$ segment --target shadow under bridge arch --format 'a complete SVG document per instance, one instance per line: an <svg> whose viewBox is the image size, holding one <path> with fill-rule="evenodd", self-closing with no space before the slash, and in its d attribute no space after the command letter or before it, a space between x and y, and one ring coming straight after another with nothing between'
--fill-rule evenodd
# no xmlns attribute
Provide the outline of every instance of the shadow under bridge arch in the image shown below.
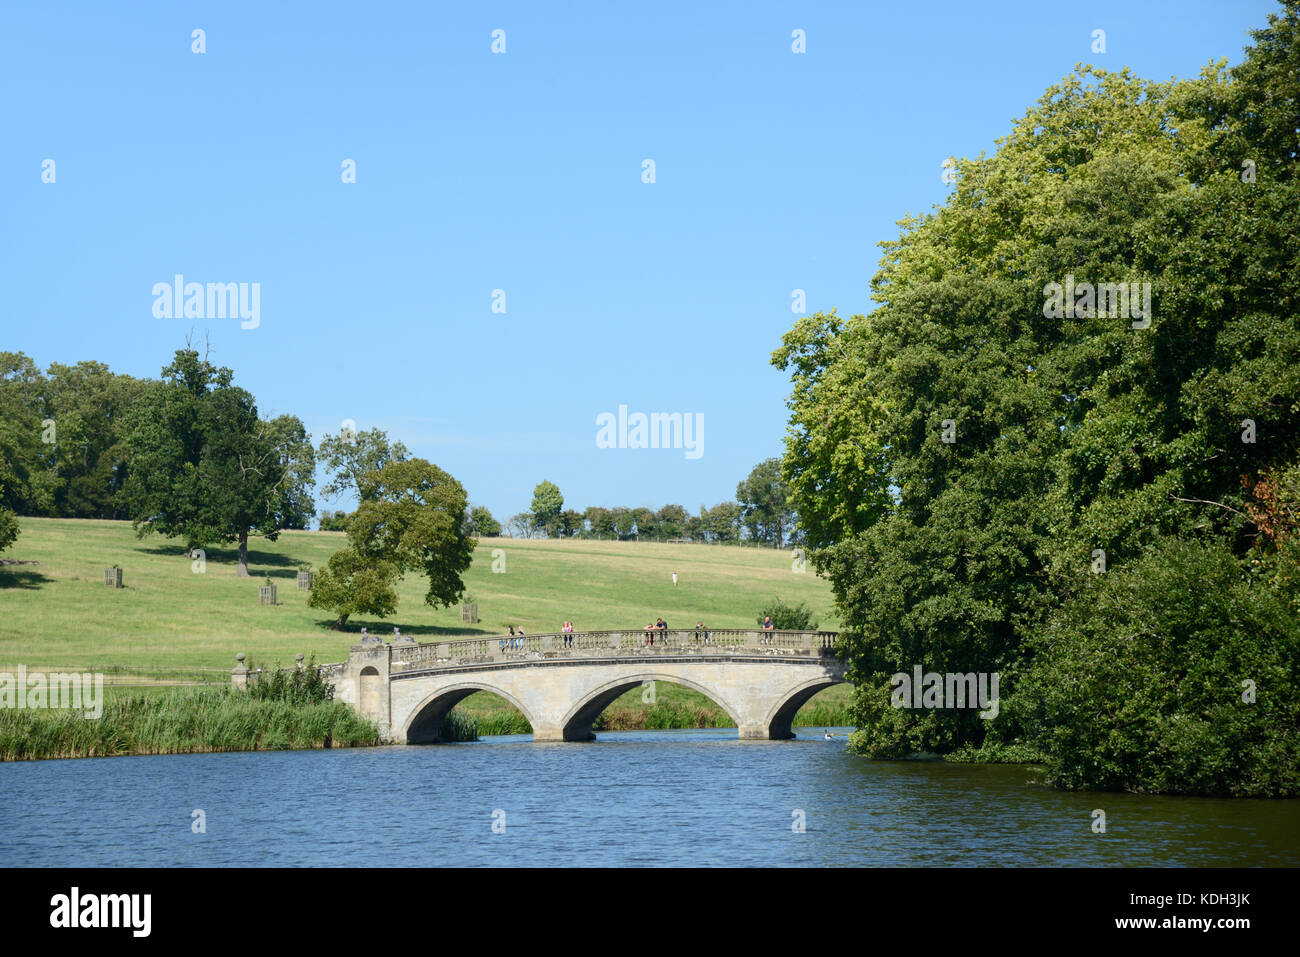
<svg viewBox="0 0 1300 957"><path fill-rule="evenodd" d="M402 731L401 740L408 744L425 744L438 742L442 721L455 705L473 693L483 691L499 696L519 711L532 727L537 725L533 717L515 696L495 685L479 682L465 682L433 692L412 710L411 715Z"/></svg>
<svg viewBox="0 0 1300 957"><path fill-rule="evenodd" d="M591 727L598 716L611 704L622 695L651 681L680 685L700 693L723 709L738 728L741 724L739 713L733 705L715 689L702 685L678 675L671 675L654 672L647 672L642 674L621 676L587 693L566 715L562 724L562 736L564 741L593 741L596 737Z"/></svg>
<svg viewBox="0 0 1300 957"><path fill-rule="evenodd" d="M818 693L834 685L846 683L843 678L827 676L819 676L795 687L770 710L763 723L767 730L768 737L773 740L782 740L795 737L792 728L793 719L804 704Z"/></svg>

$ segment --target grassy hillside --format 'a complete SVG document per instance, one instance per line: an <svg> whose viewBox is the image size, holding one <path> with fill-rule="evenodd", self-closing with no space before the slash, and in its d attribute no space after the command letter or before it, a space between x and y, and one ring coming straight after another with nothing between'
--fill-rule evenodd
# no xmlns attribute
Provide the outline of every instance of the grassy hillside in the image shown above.
<svg viewBox="0 0 1300 957"><path fill-rule="evenodd" d="M31 668L81 668L183 678L230 669L239 651L260 662L289 664L299 652L323 661L343 660L363 625L382 635L397 627L420 640L453 635L497 635L514 623L530 633L557 631L567 618L580 629L638 628L662 615L672 627L687 627L700 618L712 627L752 627L763 603L775 596L813 606L823 629L835 629L829 585L812 573L794 574L790 551L697 545L582 541L482 539L465 583L479 604L479 624L462 625L458 607L434 610L423 604L424 580L414 573L399 584L400 605L393 619L353 618L346 633L329 630L330 614L306 607L307 593L295 588L297 564L305 560L318 569L343 542L342 532L286 532L274 543L255 538L250 544L250 578L236 578L234 548L208 550L205 571L196 573L179 540L135 537L129 522L23 518L21 536L3 557L41 564L0 566L0 671L22 663ZM258 605L258 588L267 573L279 587L277 607ZM116 563L124 569L124 589L105 588L102 569ZM501 548L505 573L492 573L493 550Z"/></svg>

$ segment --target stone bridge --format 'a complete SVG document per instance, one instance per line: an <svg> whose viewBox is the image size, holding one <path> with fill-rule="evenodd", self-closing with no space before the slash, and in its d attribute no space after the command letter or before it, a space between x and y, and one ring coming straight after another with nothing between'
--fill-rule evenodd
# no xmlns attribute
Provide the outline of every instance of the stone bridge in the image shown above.
<svg viewBox="0 0 1300 957"><path fill-rule="evenodd" d="M442 719L460 700L479 690L492 692L515 706L531 724L535 741L593 741L592 722L620 695L651 680L680 684L706 695L730 716L744 739L780 739L793 737L790 724L799 707L820 690L844 681L845 666L835 652L835 633L711 629L602 632L487 638L424 643L399 638L387 644L373 637L353 647L347 662L324 666L337 696L377 723L388 741L411 744L437 742Z"/></svg>

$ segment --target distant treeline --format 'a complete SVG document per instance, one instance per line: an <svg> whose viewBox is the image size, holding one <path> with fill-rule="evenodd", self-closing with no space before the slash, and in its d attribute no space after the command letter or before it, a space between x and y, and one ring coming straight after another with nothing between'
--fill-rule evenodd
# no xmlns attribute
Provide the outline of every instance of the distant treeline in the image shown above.
<svg viewBox="0 0 1300 957"><path fill-rule="evenodd" d="M647 507L591 506L582 511L564 508L563 496L556 485L546 480L536 487L531 510L511 516L504 529L514 537L576 537L606 540L675 541L683 540L724 544L749 544L782 547L799 539L795 515L789 503L789 492L780 472L780 460L772 458L758 464L737 487L737 501L726 501L709 508L702 505L698 515L692 515L680 504L668 504L656 510ZM503 527L484 508L475 507L470 514L473 535L500 535Z"/></svg>

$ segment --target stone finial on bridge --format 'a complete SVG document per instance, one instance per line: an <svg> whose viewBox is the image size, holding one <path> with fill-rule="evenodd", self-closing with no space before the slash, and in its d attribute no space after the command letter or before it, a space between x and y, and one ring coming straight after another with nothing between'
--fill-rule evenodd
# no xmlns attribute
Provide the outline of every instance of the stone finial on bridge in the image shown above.
<svg viewBox="0 0 1300 957"><path fill-rule="evenodd" d="M239 689L247 689L248 685L248 670L245 664L246 655L241 652L236 655L237 660L237 664L231 673L232 686Z"/></svg>
<svg viewBox="0 0 1300 957"><path fill-rule="evenodd" d="M399 628L395 626L392 642L395 644L416 644L415 640L413 637L401 634Z"/></svg>
<svg viewBox="0 0 1300 957"><path fill-rule="evenodd" d="M296 666L297 670L304 670L305 667L304 662L304 654L299 653L295 655Z"/></svg>

